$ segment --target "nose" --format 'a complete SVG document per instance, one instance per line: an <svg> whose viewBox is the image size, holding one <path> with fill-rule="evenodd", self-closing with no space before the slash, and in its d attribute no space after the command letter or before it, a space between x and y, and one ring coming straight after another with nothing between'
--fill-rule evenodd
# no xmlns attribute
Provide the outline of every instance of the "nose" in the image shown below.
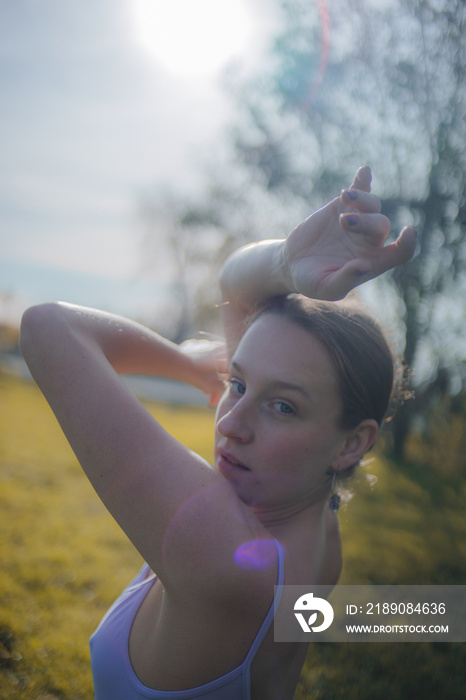
<svg viewBox="0 0 466 700"><path fill-rule="evenodd" d="M247 406L244 396L230 407L219 405L217 416L216 428L219 434L226 438L233 439L243 443L249 443L253 438L254 433L251 412Z"/></svg>

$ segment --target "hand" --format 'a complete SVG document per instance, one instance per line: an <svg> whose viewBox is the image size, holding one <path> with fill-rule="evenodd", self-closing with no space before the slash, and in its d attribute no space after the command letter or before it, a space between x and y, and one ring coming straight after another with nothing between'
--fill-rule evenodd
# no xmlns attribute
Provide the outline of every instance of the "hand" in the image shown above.
<svg viewBox="0 0 466 700"><path fill-rule="evenodd" d="M308 297L333 301L343 298L353 288L407 261L414 255L417 237L415 228L405 227L394 243L384 246L385 241L391 230L390 220L380 213L381 207L379 199L370 192L371 173L369 167L362 167L358 171L350 188L328 204L307 218L290 233L285 244L290 288Z"/></svg>
<svg viewBox="0 0 466 700"><path fill-rule="evenodd" d="M193 378L191 382L193 386L200 389L210 396L209 403L210 406L215 406L226 388L222 378L228 371L228 364L225 344L221 341L215 341L191 339L181 343L179 347L185 355L189 357L193 370Z"/></svg>

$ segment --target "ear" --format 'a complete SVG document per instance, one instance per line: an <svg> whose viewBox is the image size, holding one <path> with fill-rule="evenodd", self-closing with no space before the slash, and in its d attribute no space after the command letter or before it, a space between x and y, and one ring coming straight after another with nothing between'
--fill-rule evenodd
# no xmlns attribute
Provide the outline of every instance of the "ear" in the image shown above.
<svg viewBox="0 0 466 700"><path fill-rule="evenodd" d="M357 427L348 433L343 445L335 457L330 466L336 471L343 470L348 468L357 463L372 446L377 436L379 427L377 422L372 419L366 419L360 423Z"/></svg>

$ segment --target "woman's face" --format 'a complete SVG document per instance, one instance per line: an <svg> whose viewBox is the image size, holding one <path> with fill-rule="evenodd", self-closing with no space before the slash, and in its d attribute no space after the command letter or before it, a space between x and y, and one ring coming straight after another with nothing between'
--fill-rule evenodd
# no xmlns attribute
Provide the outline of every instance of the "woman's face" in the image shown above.
<svg viewBox="0 0 466 700"><path fill-rule="evenodd" d="M219 403L216 420L215 463L218 470L231 482L239 498L249 505L272 511L276 510L300 508L324 497L329 486L324 473L335 464L348 434L338 426L342 407L338 389L336 371L324 346L312 335L286 318L269 314L265 314L258 318L244 335L232 359L229 371L229 386Z"/></svg>

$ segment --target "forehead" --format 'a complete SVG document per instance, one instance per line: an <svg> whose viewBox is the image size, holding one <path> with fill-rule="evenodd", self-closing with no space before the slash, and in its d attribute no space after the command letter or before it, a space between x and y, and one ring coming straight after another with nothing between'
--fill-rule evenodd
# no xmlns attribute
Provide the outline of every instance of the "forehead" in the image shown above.
<svg viewBox="0 0 466 700"><path fill-rule="evenodd" d="M338 391L337 374L330 355L322 342L309 332L283 316L265 313L250 326L241 340L232 359L232 365L236 364L257 376L262 376L279 381L291 382L315 389Z"/></svg>

